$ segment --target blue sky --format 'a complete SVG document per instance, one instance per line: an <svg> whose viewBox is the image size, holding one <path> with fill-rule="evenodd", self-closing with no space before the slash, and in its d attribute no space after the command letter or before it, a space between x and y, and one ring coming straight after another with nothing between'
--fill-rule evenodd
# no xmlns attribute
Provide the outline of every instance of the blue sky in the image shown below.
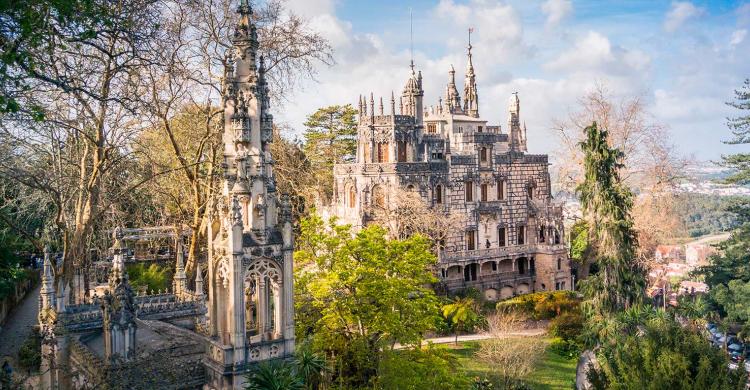
<svg viewBox="0 0 750 390"><path fill-rule="evenodd" d="M557 136L552 127L555 120L563 119L576 108L577 99L598 84L605 84L614 95L643 97L654 121L670 127L671 140L681 153L703 160L718 159L721 154L740 151L742 147L721 144L729 135L724 119L735 113L724 103L750 74L750 1L585 1L553 0L531 1L470 0L356 1L332 0L288 0L289 8L309 19L310 25L330 40L334 48L335 66L320 68L316 82L307 81L285 106L276 110L276 117L300 130L305 116L319 107L331 104L355 103L359 94L372 92L389 97L392 89L398 95L408 75L409 49L409 8L413 13L415 62L425 77L426 104L436 104L444 89L450 64L455 66L460 85L466 65L465 50L468 27L475 28L472 43L480 97L480 114L494 123L506 123L506 101L511 92L518 91L522 104L522 115L528 124L530 152L551 154L557 146Z"/></svg>

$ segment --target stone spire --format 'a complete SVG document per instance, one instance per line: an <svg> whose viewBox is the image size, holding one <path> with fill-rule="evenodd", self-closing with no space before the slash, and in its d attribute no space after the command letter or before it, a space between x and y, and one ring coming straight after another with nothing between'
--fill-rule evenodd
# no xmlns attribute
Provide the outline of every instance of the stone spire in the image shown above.
<svg viewBox="0 0 750 390"><path fill-rule="evenodd" d="M381 95L379 103L379 115L382 116L384 115L384 110L383 99Z"/></svg>
<svg viewBox="0 0 750 390"><path fill-rule="evenodd" d="M184 261L184 253L181 238L178 231L176 250L177 254L173 284L174 293L177 297L181 297L187 290L187 278L185 270Z"/></svg>
<svg viewBox="0 0 750 390"><path fill-rule="evenodd" d="M469 42L467 48L468 63L464 86L464 112L468 115L477 118L479 117L479 107L475 73L472 61L472 56L471 33L474 29L469 29Z"/></svg>
<svg viewBox="0 0 750 390"><path fill-rule="evenodd" d="M122 244L122 230L118 227L114 231L115 241L112 250L114 256L108 282L109 288L103 297L101 305L104 335L105 351L106 358L111 361L119 359L129 360L135 356L136 334L137 326L136 321L136 311L133 291L129 283L127 272L124 267L124 253L125 249Z"/></svg>
<svg viewBox="0 0 750 390"><path fill-rule="evenodd" d="M462 111L460 99L460 96L455 83L455 70L452 64L449 73L449 81L446 87L446 103L448 107L449 112L454 114L463 112Z"/></svg>
<svg viewBox="0 0 750 390"><path fill-rule="evenodd" d="M55 298L54 275L53 266L51 260L51 255L49 247L45 246L44 251L44 258L42 280L42 285L40 293L41 305L41 310L54 310L56 306L55 303Z"/></svg>
<svg viewBox="0 0 750 390"><path fill-rule="evenodd" d="M201 301L204 299L203 284L203 280L202 273L199 266L196 270L195 286L194 295L195 299Z"/></svg>
<svg viewBox="0 0 750 390"><path fill-rule="evenodd" d="M521 126L520 115L520 101L518 97L518 93L514 92L510 98L509 103L509 108L508 125L510 136L510 146L512 151L521 152L526 152L525 131Z"/></svg>

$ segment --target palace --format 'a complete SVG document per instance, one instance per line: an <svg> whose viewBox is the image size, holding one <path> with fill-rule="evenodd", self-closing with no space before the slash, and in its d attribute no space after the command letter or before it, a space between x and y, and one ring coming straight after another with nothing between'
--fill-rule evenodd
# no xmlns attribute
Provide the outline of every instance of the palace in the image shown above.
<svg viewBox="0 0 750 390"><path fill-rule="evenodd" d="M39 321L43 353L41 389L98 388L243 389L247 371L257 362L288 357L294 352L293 279L293 241L289 198L276 192L270 146L273 128L263 58L256 58L259 43L248 0L243 0L238 10L239 18L227 53L223 84L224 130L224 176L221 195L217 200L209 227L208 260L197 270L194 282L186 277L181 233L160 232L156 229L115 229L106 284L92 287L92 294L82 294L78 277L70 284L55 279L50 253L45 254ZM175 238L177 250L172 291L136 293L129 283L126 262L138 260L129 254L126 244L146 237Z"/></svg>
<svg viewBox="0 0 750 390"><path fill-rule="evenodd" d="M386 114L381 97L377 108L372 94L359 100L358 143L355 162L335 165L333 212L345 223L362 226L373 220L378 208L393 207L395 190L417 191L427 205L446 214L459 214L464 222L441 243L437 271L441 286L450 293L473 287L481 291L488 300L495 300L534 291L571 289L571 270L564 239L562 206L554 203L551 194L547 155L527 154L526 126L522 123L519 97L515 93L510 98L507 127L504 132L500 125L490 125L480 117L477 84L469 43L467 68L462 97L455 82L455 70L451 66L444 99L440 98L436 107L425 108L422 73L415 72L412 60L410 76L398 101L391 94L389 110Z"/></svg>

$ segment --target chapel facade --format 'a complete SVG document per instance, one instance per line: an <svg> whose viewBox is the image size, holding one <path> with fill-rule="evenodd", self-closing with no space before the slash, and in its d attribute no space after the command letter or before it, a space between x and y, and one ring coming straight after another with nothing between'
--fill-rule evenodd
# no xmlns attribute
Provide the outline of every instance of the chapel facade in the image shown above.
<svg viewBox="0 0 750 390"><path fill-rule="evenodd" d="M270 150L273 127L263 57L257 58L258 40L248 0L242 0L238 9L239 19L226 54L222 101L224 109L224 151L222 191L216 202L208 227L208 258L198 269L194 280L188 280L184 264L184 252L179 233L156 233L156 228L138 229L115 228L106 284L91 287L89 294L72 294L76 289L54 277L59 267L52 263L49 251L45 255L38 323L43 337L41 389L154 388L219 390L244 389L246 375L253 365L263 361L288 358L294 353L293 258L292 216L288 196L277 194ZM136 291L130 284L125 262L138 260L135 255L128 259L127 241L139 241L145 237L174 238L177 247L172 288L167 291Z"/></svg>
<svg viewBox="0 0 750 390"><path fill-rule="evenodd" d="M490 124L480 116L477 84L470 44L462 96L455 82L455 70L451 67L444 97L439 98L437 106L425 108L422 73L416 72L412 61L410 74L399 100L392 93L389 108L384 110L382 97L376 109L374 95L359 98L358 142L355 162L335 165L333 212L342 222L361 227L374 220L378 208L392 207L395 190L416 191L430 208L446 214L458 214L463 222L439 243L437 272L440 282L438 286L451 293L470 288L479 289L488 300L497 300L528 292L570 289L572 285L570 264L564 239L562 206L555 203L551 195L548 156L527 153L526 125L521 121L521 101L515 92L509 99L507 128Z"/></svg>

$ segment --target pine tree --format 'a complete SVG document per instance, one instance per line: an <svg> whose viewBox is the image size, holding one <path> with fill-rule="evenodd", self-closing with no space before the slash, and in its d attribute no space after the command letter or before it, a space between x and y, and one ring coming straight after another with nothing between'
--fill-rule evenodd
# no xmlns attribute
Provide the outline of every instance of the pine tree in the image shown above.
<svg viewBox="0 0 750 390"><path fill-rule="evenodd" d="M585 293L588 299L587 305L597 314L604 315L618 312L640 301L645 289L645 280L644 271L636 257L637 241L630 212L633 204L633 196L629 189L623 184L619 173L622 168L623 152L608 145L608 133L606 129L599 128L595 122L584 130L586 137L580 145L584 153L585 179L577 188L586 222L589 228L588 236L593 256L598 266L599 271L582 282L581 290Z"/></svg>
<svg viewBox="0 0 750 390"><path fill-rule="evenodd" d="M319 195L326 201L331 198L333 185L333 164L351 161L356 152L356 138L357 126L355 118L357 111L350 105L335 105L321 108L309 116L304 124L306 128L304 135L305 143L303 149L311 163L318 186Z"/></svg>
<svg viewBox="0 0 750 390"><path fill-rule="evenodd" d="M750 183L750 153L738 153L722 157L723 165L737 171L726 179L725 182L742 185ZM729 144L737 145L740 144L750 144L750 113L728 119L728 125L734 137L725 143ZM750 79L746 79L741 89L735 91L735 100L726 104L739 110L750 111Z"/></svg>

